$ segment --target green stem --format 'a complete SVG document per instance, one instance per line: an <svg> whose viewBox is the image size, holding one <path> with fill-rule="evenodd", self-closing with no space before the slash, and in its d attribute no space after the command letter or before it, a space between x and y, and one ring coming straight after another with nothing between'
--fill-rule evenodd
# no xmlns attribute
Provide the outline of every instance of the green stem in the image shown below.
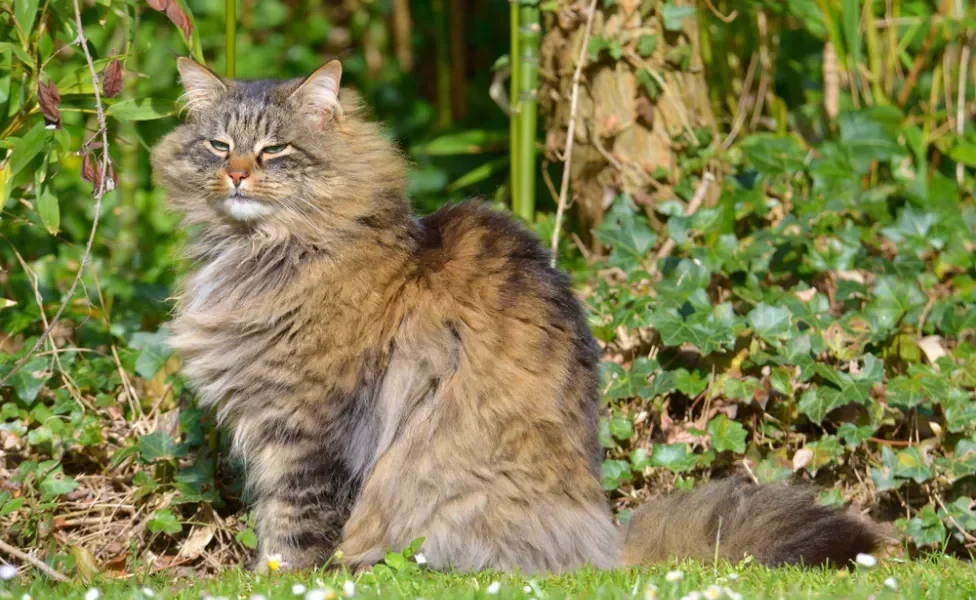
<svg viewBox="0 0 976 600"><path fill-rule="evenodd" d="M537 112L539 45L541 34L540 13L538 5L526 2L519 7L519 76L518 80L519 100L519 111L517 117L517 140L520 175L515 197L514 213L529 222L535 219L535 168L537 121Z"/></svg>
<svg viewBox="0 0 976 600"><path fill-rule="evenodd" d="M236 39L237 7L236 0L225 0L225 10L226 14L225 29L225 41L226 53L225 75L229 78L234 78L236 73Z"/></svg>
<svg viewBox="0 0 976 600"><path fill-rule="evenodd" d="M518 0L510 0L510 50L509 55L510 63L509 98L510 112L510 194L513 213L516 208L517 189L519 188L521 175L517 141L518 137L518 93L519 71L519 9Z"/></svg>

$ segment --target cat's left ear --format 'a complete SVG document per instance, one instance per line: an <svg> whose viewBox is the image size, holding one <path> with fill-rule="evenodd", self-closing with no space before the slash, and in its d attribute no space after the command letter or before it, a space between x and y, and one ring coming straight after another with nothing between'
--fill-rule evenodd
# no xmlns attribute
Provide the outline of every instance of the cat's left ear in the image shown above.
<svg viewBox="0 0 976 600"><path fill-rule="evenodd" d="M318 69L306 78L303 82L292 94L305 114L323 124L330 119L341 117L342 110L338 97L342 71L341 63L337 60L333 60Z"/></svg>
<svg viewBox="0 0 976 600"><path fill-rule="evenodd" d="M212 106L221 95L227 91L227 85L215 74L205 67L188 58L180 57L177 61L177 67L180 74L181 81L186 91L185 97L187 108L191 114L196 114Z"/></svg>

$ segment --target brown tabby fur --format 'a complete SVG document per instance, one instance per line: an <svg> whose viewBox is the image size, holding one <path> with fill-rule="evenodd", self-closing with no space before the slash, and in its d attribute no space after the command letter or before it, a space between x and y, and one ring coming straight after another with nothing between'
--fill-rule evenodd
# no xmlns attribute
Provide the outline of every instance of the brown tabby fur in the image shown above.
<svg viewBox="0 0 976 600"><path fill-rule="evenodd" d="M195 262L182 291L172 338L203 406L215 407L222 422L234 431L234 448L244 461L257 519L260 555L280 554L293 569L321 564L339 548L347 565L366 566L424 536L423 554L433 568L563 571L589 564L601 568L677 555L711 558L718 538L722 555L735 559L750 553L766 563L842 563L873 548L876 539L866 526L841 512L821 508L802 490L753 486L735 479L708 486L688 497L675 495L639 510L628 530L616 530L600 481L598 349L566 276L548 266L549 256L530 232L507 216L471 202L446 207L423 219L413 217L404 193L404 160L377 127L358 115L358 103L347 90L337 95L340 67L334 61L303 81L224 81L185 58L178 63L187 90L190 120L165 137L153 153L154 173L187 224L197 228L189 251ZM247 174L235 205L228 168ZM291 144L281 155L261 154L261 146ZM208 145L211 138L233 144L225 154Z"/></svg>

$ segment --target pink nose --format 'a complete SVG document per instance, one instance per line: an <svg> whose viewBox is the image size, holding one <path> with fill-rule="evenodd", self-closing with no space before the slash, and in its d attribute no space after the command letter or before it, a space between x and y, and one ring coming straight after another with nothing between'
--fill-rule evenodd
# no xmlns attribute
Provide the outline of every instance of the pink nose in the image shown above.
<svg viewBox="0 0 976 600"><path fill-rule="evenodd" d="M235 186L240 186L241 181L245 179L249 176L248 172L244 170L234 169L236 170L228 170L228 175L233 181Z"/></svg>

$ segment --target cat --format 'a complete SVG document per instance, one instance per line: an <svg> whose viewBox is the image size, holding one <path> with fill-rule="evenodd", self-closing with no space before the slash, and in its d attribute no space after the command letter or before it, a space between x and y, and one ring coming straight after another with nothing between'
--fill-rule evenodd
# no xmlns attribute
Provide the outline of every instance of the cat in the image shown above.
<svg viewBox="0 0 976 600"><path fill-rule="evenodd" d="M809 487L755 485L741 478L729 478L648 503L623 528L616 527L600 478L598 347L565 273L550 267L550 254L528 229L508 215L474 201L451 204L421 219L414 216L405 193L405 159L376 123L362 115L360 99L340 85L342 65L333 60L302 80L225 80L188 58L178 62L189 118L162 139L151 153L154 177L193 233L187 250L193 265L179 292L171 345L184 356L184 372L199 398L233 433L233 449L243 462L257 525L258 556L278 555L292 570L320 566L335 556L352 568L367 568L421 536L428 565L434 569L563 572L588 565L602 569L676 557L740 559L748 555L765 564L844 565L879 542L869 523L816 502Z"/></svg>

